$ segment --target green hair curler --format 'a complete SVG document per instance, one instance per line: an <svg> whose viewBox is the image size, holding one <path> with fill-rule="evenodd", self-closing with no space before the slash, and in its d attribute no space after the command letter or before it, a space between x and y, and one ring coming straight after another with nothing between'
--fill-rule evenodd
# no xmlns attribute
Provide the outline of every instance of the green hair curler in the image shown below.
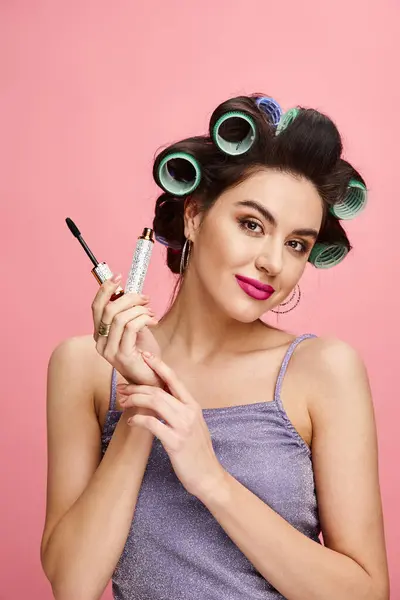
<svg viewBox="0 0 400 600"><path fill-rule="evenodd" d="M183 196L192 193L198 186L201 180L201 167L197 160L192 156L185 152L173 152L166 155L160 162L157 172L157 182L163 190L175 196ZM175 160L187 161L192 169L194 174L192 179L188 180L185 178L179 179L173 174L175 169L168 168L169 163ZM186 164L185 169L188 168Z"/></svg>
<svg viewBox="0 0 400 600"><path fill-rule="evenodd" d="M365 207L367 203L367 191L365 185L361 182L353 178L349 183L347 193L342 201L330 207L330 211L336 218L344 220L350 220L357 216Z"/></svg>
<svg viewBox="0 0 400 600"><path fill-rule="evenodd" d="M325 269L333 267L342 262L349 252L348 248L342 244L332 244L316 243L312 249L308 261L315 267L321 269Z"/></svg>
<svg viewBox="0 0 400 600"><path fill-rule="evenodd" d="M232 111L224 114L218 119L213 129L212 136L214 142L221 151L232 156L244 154L252 147L257 135L255 123L252 117L241 111ZM247 134L242 140L234 141L229 141L223 138L219 131L222 124L231 119L240 119L247 123L249 127L249 130Z"/></svg>
<svg viewBox="0 0 400 600"><path fill-rule="evenodd" d="M285 129L294 121L297 116L299 112L299 108L292 108L283 114L277 126L275 134L277 135Z"/></svg>

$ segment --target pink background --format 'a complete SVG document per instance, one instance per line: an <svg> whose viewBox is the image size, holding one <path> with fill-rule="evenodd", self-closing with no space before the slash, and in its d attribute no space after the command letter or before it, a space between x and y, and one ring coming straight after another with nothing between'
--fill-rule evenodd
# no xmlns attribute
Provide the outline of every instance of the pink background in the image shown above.
<svg viewBox="0 0 400 600"><path fill-rule="evenodd" d="M347 0L274 3L258 0L179 1L77 0L0 0L0 129L2 253L2 402L0 518L1 522L0 599L52 598L50 588L42 573L39 560L39 546L45 510L45 386L47 362L52 349L62 338L91 332L90 304L97 288L85 255L64 224L66 215L74 219L97 256L126 275L138 233L151 223L157 189L150 176L153 154L160 145L206 130L209 116L218 103L233 95L261 90L274 96L286 109L299 102L328 112L336 121L344 137L347 158L362 171L371 189L369 210L347 227L356 249L344 264L326 273L308 269L303 282L303 299L294 313L279 320L282 326L301 332L332 333L356 346L362 352L369 369L374 394L380 443L381 479L393 599L400 599L399 552L400 525L397 506L400 502L399 458L400 452L398 382L398 269L399 261L398 142L400 134L398 111L399 6L387 0ZM172 281L163 265L163 251L157 248L146 287L160 313L166 302Z"/></svg>

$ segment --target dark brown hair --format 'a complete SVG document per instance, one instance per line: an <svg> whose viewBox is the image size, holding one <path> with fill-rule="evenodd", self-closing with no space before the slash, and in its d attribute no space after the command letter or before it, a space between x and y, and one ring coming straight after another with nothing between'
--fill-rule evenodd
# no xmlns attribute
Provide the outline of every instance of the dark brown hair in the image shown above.
<svg viewBox="0 0 400 600"><path fill-rule="evenodd" d="M170 152L186 152L193 156L201 167L201 182L192 195L201 211L207 212L224 191L237 185L260 168L270 168L304 177L314 184L322 200L324 208L324 217L317 242L345 245L350 251L350 242L339 220L329 212L329 207L343 200L350 180L354 178L364 184L362 177L348 162L341 158L343 148L340 134L336 126L330 118L316 110L299 107L298 116L276 136L276 127L268 115L257 106L256 99L265 94L255 94L231 99L219 105L211 117L209 134L185 139L166 148L156 157L153 170L155 180L161 160ZM181 253L184 242L184 207L187 196L177 197L165 192L157 199L153 224L156 237L167 245L167 265L173 273L179 273ZM217 120L224 114L233 111L242 111L253 117L256 127L256 139L249 151L243 155L229 156L223 153L212 140L212 131ZM243 139L243 122L230 123L230 139ZM183 180L191 178L186 172L188 165L179 160L171 166Z"/></svg>

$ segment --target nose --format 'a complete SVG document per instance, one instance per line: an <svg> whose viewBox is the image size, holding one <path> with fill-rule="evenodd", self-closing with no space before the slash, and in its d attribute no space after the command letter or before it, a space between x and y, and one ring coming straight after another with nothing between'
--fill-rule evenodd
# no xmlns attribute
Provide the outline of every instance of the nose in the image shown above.
<svg viewBox="0 0 400 600"><path fill-rule="evenodd" d="M271 235L264 243L262 250L256 259L256 265L257 269L265 271L270 277L277 276L282 271L283 263L283 244L276 238L274 239Z"/></svg>

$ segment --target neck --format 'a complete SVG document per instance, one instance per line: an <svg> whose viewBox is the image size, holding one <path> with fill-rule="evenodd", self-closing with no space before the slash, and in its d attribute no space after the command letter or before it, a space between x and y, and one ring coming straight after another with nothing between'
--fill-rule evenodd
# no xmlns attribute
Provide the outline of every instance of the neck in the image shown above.
<svg viewBox="0 0 400 600"><path fill-rule="evenodd" d="M201 284L199 279L189 268L184 280L172 307L162 319L159 326L157 335L163 355L165 350L176 352L194 362L205 362L211 360L216 355L236 353L245 350L246 341L252 338L248 334L260 329L260 324L265 330L265 325L258 320L251 323L243 323L229 317L213 300Z"/></svg>

